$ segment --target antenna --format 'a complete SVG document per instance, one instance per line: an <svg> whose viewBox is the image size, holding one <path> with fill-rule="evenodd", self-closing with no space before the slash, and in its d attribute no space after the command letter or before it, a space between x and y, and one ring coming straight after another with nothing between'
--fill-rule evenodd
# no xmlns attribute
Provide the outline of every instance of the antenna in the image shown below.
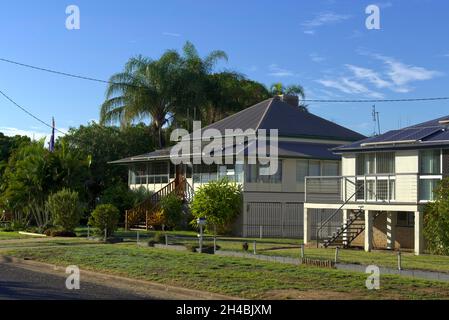
<svg viewBox="0 0 449 320"><path fill-rule="evenodd" d="M376 107L377 106L373 105L372 110L372 117L374 124L374 136L380 135L381 133L380 122L379 113L380 112L376 111Z"/></svg>

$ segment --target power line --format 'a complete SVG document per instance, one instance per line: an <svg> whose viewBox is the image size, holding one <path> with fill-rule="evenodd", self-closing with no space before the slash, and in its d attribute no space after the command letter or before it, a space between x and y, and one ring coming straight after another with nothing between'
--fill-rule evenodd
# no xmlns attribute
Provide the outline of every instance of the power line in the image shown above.
<svg viewBox="0 0 449 320"><path fill-rule="evenodd" d="M400 102L413 102L434 101L449 100L449 97L431 97L427 98L415 98L393 99L376 99L368 100L370 99L348 100L336 100L314 99L307 99L301 100L305 102L326 103L377 103Z"/></svg>
<svg viewBox="0 0 449 320"><path fill-rule="evenodd" d="M347 100L341 99L306 99L302 100L303 102L318 103L380 103L403 102L417 102L436 101L449 100L449 97L429 97L425 98L415 98L393 99L351 99ZM58 75L101 83L108 84L119 84L114 82L91 77L74 74L36 66L15 61L3 58L0 57L0 61L28 68ZM146 89L146 87L123 83L122 85L139 88Z"/></svg>
<svg viewBox="0 0 449 320"><path fill-rule="evenodd" d="M20 109L31 117L33 118L44 125L52 129L53 129L53 126L50 124L41 119L16 102L10 97L1 90L0 89L0 94L4 97L14 105L18 108ZM68 134L67 133L54 127L55 130L60 133L64 135Z"/></svg>
<svg viewBox="0 0 449 320"><path fill-rule="evenodd" d="M0 58L0 62L1 61L20 66L37 70L55 74L74 78L91 81L103 83L107 84L111 84L112 82L100 79L79 75L63 72L45 68L35 66L27 64L2 58Z"/></svg>

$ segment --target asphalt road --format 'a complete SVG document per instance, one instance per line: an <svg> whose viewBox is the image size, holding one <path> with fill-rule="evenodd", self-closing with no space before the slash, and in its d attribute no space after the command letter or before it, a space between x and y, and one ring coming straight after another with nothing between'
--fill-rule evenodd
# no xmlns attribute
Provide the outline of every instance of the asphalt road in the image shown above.
<svg viewBox="0 0 449 320"><path fill-rule="evenodd" d="M153 300L158 298L146 295L144 296L127 290L94 283L81 279L80 284L80 290L68 290L65 285L66 277L58 273L44 272L39 272L27 269L11 263L0 263L0 300L70 300L104 300L108 299L121 300L140 299Z"/></svg>

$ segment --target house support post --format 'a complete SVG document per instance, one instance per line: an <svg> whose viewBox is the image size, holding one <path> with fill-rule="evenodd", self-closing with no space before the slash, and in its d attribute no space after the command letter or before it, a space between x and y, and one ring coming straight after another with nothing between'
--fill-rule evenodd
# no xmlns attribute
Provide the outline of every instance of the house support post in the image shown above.
<svg viewBox="0 0 449 320"><path fill-rule="evenodd" d="M128 231L128 210L126 210L125 213L125 231Z"/></svg>
<svg viewBox="0 0 449 320"><path fill-rule="evenodd" d="M373 215L371 211L367 210L366 209L364 213L365 215L365 229L364 231L365 235L364 248L366 252L370 252L372 250L373 236Z"/></svg>
<svg viewBox="0 0 449 320"><path fill-rule="evenodd" d="M397 216L397 212L387 212L386 228L387 242L387 249L390 250L394 250L395 248L396 234Z"/></svg>
<svg viewBox="0 0 449 320"><path fill-rule="evenodd" d="M345 229L342 236L343 238L343 245L346 247L348 243L347 244L348 240L347 225L348 220L349 216L349 210L345 209L342 210L342 214L343 228Z"/></svg>
<svg viewBox="0 0 449 320"><path fill-rule="evenodd" d="M310 214L310 210L308 208L304 208L304 219L303 224L304 230L303 234L304 238L304 243L305 245L309 244L311 240L312 218Z"/></svg>
<svg viewBox="0 0 449 320"><path fill-rule="evenodd" d="M418 211L413 215L415 215L414 230L414 247L415 255L419 255L423 253L424 251L424 245L423 228L424 224L423 223L423 212Z"/></svg>

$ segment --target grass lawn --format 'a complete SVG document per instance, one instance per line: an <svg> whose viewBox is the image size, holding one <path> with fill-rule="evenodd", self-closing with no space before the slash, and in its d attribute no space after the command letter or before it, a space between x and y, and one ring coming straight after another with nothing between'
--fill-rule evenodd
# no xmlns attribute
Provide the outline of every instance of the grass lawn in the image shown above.
<svg viewBox="0 0 449 320"><path fill-rule="evenodd" d="M6 232L0 231L0 241L2 240L19 239L30 238L30 236L20 234L17 232Z"/></svg>
<svg viewBox="0 0 449 320"><path fill-rule="evenodd" d="M449 299L449 284L445 283L411 279L397 276L381 276L381 290L369 290L365 288L366 275L357 273L304 266L295 266L241 258L234 258L142 247L138 247L134 244L120 244L118 245L93 245L88 247L76 246L64 246L53 248L14 249L5 253L8 254L64 266L69 265L77 265L85 269L116 274L168 284L247 298L295 298L372 299Z"/></svg>

